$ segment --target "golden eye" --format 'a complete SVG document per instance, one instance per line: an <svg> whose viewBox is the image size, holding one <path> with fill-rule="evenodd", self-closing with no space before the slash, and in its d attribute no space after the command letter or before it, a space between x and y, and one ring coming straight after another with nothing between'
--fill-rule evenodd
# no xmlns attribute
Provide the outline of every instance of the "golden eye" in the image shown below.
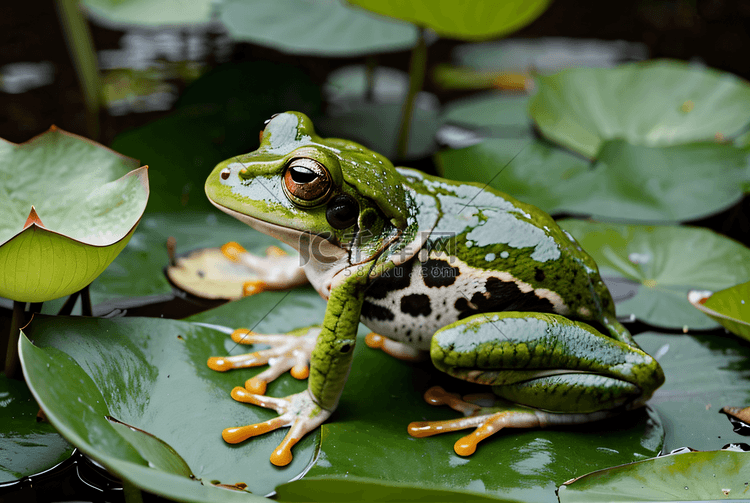
<svg viewBox="0 0 750 503"><path fill-rule="evenodd" d="M296 158L291 161L287 167L284 177L284 191L292 202L301 206L314 206L322 203L326 197L330 194L333 184L330 174L324 166L315 160L308 158Z"/></svg>

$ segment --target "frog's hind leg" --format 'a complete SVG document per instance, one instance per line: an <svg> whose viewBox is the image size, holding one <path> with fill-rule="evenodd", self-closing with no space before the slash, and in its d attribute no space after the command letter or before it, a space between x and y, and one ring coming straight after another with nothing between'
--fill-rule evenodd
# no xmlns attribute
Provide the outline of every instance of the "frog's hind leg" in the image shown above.
<svg viewBox="0 0 750 503"><path fill-rule="evenodd" d="M450 420L412 422L408 427L408 431L411 436L419 438L471 428L476 428L473 432L459 439L454 445L454 451L461 456L469 456L475 452L478 443L505 428L530 428L563 425L580 424L603 419L614 413L607 411L579 414L559 414L512 404L498 399L502 406L483 407L476 403L486 400L488 396L495 398L491 394L469 395L460 398L458 394L446 392L443 388L436 386L425 392L425 400L432 405L447 405L457 411L463 413L466 417Z"/></svg>
<svg viewBox="0 0 750 503"><path fill-rule="evenodd" d="M236 242L228 242L221 246L221 252L228 259L245 267L258 277L258 279L243 282L243 295L248 296L268 290L280 290L292 288L307 283L307 279L298 257L289 255L283 250L275 245L267 248L265 257L259 256L249 252Z"/></svg>
<svg viewBox="0 0 750 503"><path fill-rule="evenodd" d="M427 351L417 349L412 346L385 337L374 332L370 332L365 339L365 344L372 349L379 349L390 356L402 360L416 362L427 360L429 356Z"/></svg>
<svg viewBox="0 0 750 503"><path fill-rule="evenodd" d="M250 353L232 356L214 357L208 358L207 366L213 370L222 372L234 369L254 367L268 364L269 368L245 382L245 388L253 394L264 395L268 383L274 380L286 371L290 371L291 375L298 379L306 379L309 374L310 355L315 345L316 340L321 330L321 326L310 326L284 334L259 334L247 329L241 328L234 331L231 335L232 340L239 344L265 344L271 346L271 348Z"/></svg>

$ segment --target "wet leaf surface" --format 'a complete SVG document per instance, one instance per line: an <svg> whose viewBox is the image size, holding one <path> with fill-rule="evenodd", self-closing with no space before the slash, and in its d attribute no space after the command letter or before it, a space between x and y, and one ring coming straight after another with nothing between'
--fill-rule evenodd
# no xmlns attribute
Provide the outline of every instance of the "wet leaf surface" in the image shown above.
<svg viewBox="0 0 750 503"><path fill-rule="evenodd" d="M276 485L287 481L300 473L312 459L317 441L314 435L302 441L290 466L280 471L268 462L268 455L281 439L283 432L273 433L235 447L224 443L220 435L222 428L266 420L271 414L264 409L247 407L232 400L228 392L255 372L217 373L206 367L207 357L238 350L225 333L183 322L141 318L128 318L112 320L39 316L25 331L35 345L23 338L21 355L27 382L52 423L65 438L119 476L150 492L177 499L190 495L198 501L219 501L228 493L210 484L221 483L232 485L243 482L253 494L267 495ZM122 434L115 429L108 416L145 431L169 445L203 484L186 476L178 461L160 446L154 459L154 442ZM271 392L286 394L300 390L305 384L285 376L269 388ZM256 309L265 312L274 298L268 294L264 300L254 296ZM234 495L252 497L247 492Z"/></svg>
<svg viewBox="0 0 750 503"><path fill-rule="evenodd" d="M601 223L567 219L560 222L561 226L572 234L586 251L596 260L603 278L620 278L638 285L635 295L619 303L616 308L619 315L634 314L639 320L661 327L699 329L716 327L716 323L692 307L688 301L688 292L692 289L719 290L750 279L750 250L739 243L706 229L681 226L650 226Z"/></svg>
<svg viewBox="0 0 750 503"><path fill-rule="evenodd" d="M271 2L262 1L232 0L221 3L219 17L232 38L270 47L280 51L299 54L334 57L349 57L375 53L405 50L411 48L417 41L417 29L410 24L370 13L343 2L308 2L301 0L283 0Z"/></svg>
<svg viewBox="0 0 750 503"><path fill-rule="evenodd" d="M51 424L37 421L38 406L24 382L7 378L4 374L0 374L0 484L8 482L46 470L67 459L73 453L73 447L62 438Z"/></svg>
<svg viewBox="0 0 750 503"><path fill-rule="evenodd" d="M692 305L723 326L729 331L745 339L750 341L750 281L714 293L697 291L691 291L689 299Z"/></svg>
<svg viewBox="0 0 750 503"><path fill-rule="evenodd" d="M3 172L3 182L0 191L5 194L0 203L0 209L5 217L0 223L0 258L3 280L0 284L0 296L24 302L41 302L65 296L82 289L98 276L127 244L145 209L149 194L147 168L139 167L138 161L123 156L89 140L53 127L46 132L22 144L0 141L0 168Z"/></svg>
<svg viewBox="0 0 750 503"><path fill-rule="evenodd" d="M544 12L549 4L549 0L538 0L528 1L512 0L504 2L501 9L494 1L478 1L467 3L459 3L442 0L437 2L423 0L406 2L401 0L348 0L353 4L383 15L407 21L416 25L432 29L441 36L466 40L478 40L496 37L510 33L530 23Z"/></svg>
<svg viewBox="0 0 750 503"><path fill-rule="evenodd" d="M577 502L622 501L682 501L744 499L750 498L750 452L712 451L710 452L690 452L671 455L592 473L567 485L561 486L559 494L561 503Z"/></svg>
<svg viewBox="0 0 750 503"><path fill-rule="evenodd" d="M702 141L730 139L747 125L750 112L750 85L733 75L692 64L668 60L658 60L623 65L614 69L571 69L537 79L538 91L530 103L530 114L545 137L590 158L597 158L604 141L614 139L622 139L633 144L655 147Z"/></svg>
<svg viewBox="0 0 750 503"><path fill-rule="evenodd" d="M482 106L484 100L462 105L450 112L451 122L475 124L479 133L491 136L476 144L465 148L439 151L436 157L440 172L448 178L485 184L553 214L560 213L591 216L603 220L668 223L693 219L716 213L733 205L743 197L743 180L747 179L748 152L728 144L697 143L660 147L633 145L621 140L603 142L597 163L592 164L582 157L558 148L546 141L534 138L520 119L517 101L486 98L495 102L491 110L507 109L510 123L473 112L476 105Z"/></svg>

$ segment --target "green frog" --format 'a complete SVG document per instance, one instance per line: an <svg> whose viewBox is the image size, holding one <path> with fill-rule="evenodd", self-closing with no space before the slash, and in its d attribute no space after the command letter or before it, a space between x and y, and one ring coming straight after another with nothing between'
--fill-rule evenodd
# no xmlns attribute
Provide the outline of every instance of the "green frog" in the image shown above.
<svg viewBox="0 0 750 503"><path fill-rule="evenodd" d="M287 425L291 429L271 457L271 463L282 467L292 460L292 446L326 420L336 408L352 366L352 356L360 321L373 331L365 342L403 360L429 356L436 369L462 380L487 386L502 406L485 407L439 388L429 389L424 397L433 404L446 404L465 415L455 420L411 423L407 432L418 437L467 428L476 429L453 446L458 455L472 455L480 441L503 428L525 428L591 422L642 406L665 379L658 362L640 349L626 328L615 318L615 306L592 258L543 211L483 185L451 181L406 168L396 168L385 157L349 140L317 137L310 119L301 113L289 112L276 115L266 123L258 150L226 160L215 167L206 182L206 195L217 208L299 250L299 269L328 303L322 324L286 334L259 334L240 328L231 335L237 343L267 344L271 348L244 355L210 358L208 363L215 371L269 364L266 370L231 391L235 400L277 410L279 417L261 423L224 429L223 439L233 444ZM278 271L266 259L259 261L235 244L227 244L225 254L248 264L279 288L279 277L297 277L299 272ZM308 378L308 390L283 398L265 396L266 384L288 370L297 378ZM262 291L263 278L245 290Z"/></svg>

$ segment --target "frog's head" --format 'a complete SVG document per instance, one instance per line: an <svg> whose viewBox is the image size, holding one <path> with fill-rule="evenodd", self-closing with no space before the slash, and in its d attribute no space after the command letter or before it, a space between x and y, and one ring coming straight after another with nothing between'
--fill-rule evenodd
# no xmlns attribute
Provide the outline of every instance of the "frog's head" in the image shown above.
<svg viewBox="0 0 750 503"><path fill-rule="evenodd" d="M294 111L273 116L262 132L260 146L256 151L229 159L217 165L208 178L205 187L208 198L218 208L262 232L273 236L298 249L305 263L308 277L322 274L329 279L345 267L372 261L412 223L413 201L404 186L405 179L386 158L356 143L340 139L323 139L316 135L311 121L303 114Z"/></svg>

